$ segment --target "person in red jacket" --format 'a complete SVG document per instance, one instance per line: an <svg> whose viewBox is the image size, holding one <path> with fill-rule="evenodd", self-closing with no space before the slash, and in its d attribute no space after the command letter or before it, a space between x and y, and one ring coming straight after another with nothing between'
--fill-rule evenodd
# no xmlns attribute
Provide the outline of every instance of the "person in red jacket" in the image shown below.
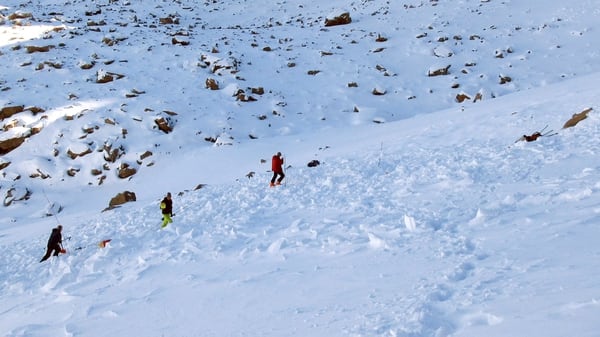
<svg viewBox="0 0 600 337"><path fill-rule="evenodd" d="M277 185L281 185L281 181L284 179L285 175L283 171L283 168L284 160L280 151L272 157L272 166L273 176L270 183L270 187L273 187Z"/></svg>

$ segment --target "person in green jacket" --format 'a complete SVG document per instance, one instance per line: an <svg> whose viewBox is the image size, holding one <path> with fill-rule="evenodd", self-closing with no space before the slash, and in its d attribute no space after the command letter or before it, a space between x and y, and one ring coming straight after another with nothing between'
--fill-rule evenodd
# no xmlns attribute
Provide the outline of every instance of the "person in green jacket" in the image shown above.
<svg viewBox="0 0 600 337"><path fill-rule="evenodd" d="M168 224L173 222L171 218L172 214L172 204L171 193L169 192L161 202L160 207L162 212L163 218L162 228L165 228Z"/></svg>

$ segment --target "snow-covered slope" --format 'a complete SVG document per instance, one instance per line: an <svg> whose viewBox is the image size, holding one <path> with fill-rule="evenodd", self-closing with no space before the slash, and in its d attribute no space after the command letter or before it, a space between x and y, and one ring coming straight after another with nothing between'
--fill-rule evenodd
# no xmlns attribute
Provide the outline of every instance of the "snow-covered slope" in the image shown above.
<svg viewBox="0 0 600 337"><path fill-rule="evenodd" d="M278 136L298 136L309 130L335 130L350 126L387 123L452 107L456 110L514 92L543 86L600 71L594 49L597 6L585 1L567 5L557 1L504 2L490 1L380 3L371 1L289 2L266 2L116 1L96 2L30 1L25 3L8 1L3 3L1 85L0 107L22 107L27 110L4 119L0 141L32 134L21 146L2 156L4 187L31 192L30 202L47 202L39 190L43 187L49 195L76 186L104 196L99 205L90 197L93 208L100 211L117 192L132 190L147 199L141 188L147 179L161 175L159 166L173 160L174 156L202 148L216 153L215 144L278 144ZM216 178L212 156L202 156L189 163L210 173L177 189L194 188L197 183L212 183ZM325 19L348 10L353 22L348 25L325 27ZM133 178L118 178L119 171L124 165L137 171ZM251 163L267 158L277 145L251 158ZM158 129L157 120L165 123L174 130L167 135ZM247 161L234 176L243 177L250 165ZM441 69L449 69L446 76L427 76ZM109 83L96 83L109 75L114 79ZM217 90L210 90L206 84L213 79ZM48 52L30 52L38 48L48 48Z"/></svg>
<svg viewBox="0 0 600 337"><path fill-rule="evenodd" d="M0 334L8 336L102 336L106 335L179 336L597 336L600 309L598 227L600 177L598 162L599 63L591 48L598 10L592 1L569 4L535 1L526 3L480 1L380 4L374 1L313 3L213 2L32 2L20 5L5 0L1 14L34 13L20 26L8 19L0 26L2 71L0 106L36 106L46 111L35 114L20 113L2 122L18 121L1 136L44 124L40 132L0 159L11 164L3 169L0 192L31 191L31 198L4 207L0 220ZM59 222L65 227L67 254L39 264L49 232ZM287 161L285 185L269 189L271 154L282 150ZM174 194L175 222L161 231L158 201L168 191ZM138 201L101 213L115 192L134 190ZM349 10L354 22L346 26L324 27L324 19L341 10ZM588 117L574 127L562 129L569 117L592 107ZM126 75L110 83L95 84L97 71ZM139 171L129 179L119 179L115 172L125 162ZM119 160L107 162L105 146L125 149ZM154 120L163 117L174 127L168 135L157 130ZM48 53L25 53L27 45L56 45ZM549 133L534 142L516 141L523 135L541 131ZM232 95L240 88L258 100L244 103ZM427 71L450 65L450 75L429 77ZM64 64L62 68L33 69L45 61ZM205 89L206 78L216 78L220 90ZM65 153L89 150L93 153L72 160ZM107 175L102 184L90 173L95 167ZM214 63L237 67L212 73ZM472 97L471 101L455 102L460 92ZM179 24L160 24L160 18L178 19ZM305 166L313 158L321 162L315 169ZM23 37L46 29L45 37ZM51 177L29 177L38 169ZM98 241L112 239L106 248L98 248ZM95 59L92 70L78 67ZM42 27L65 25L62 31ZM190 45L172 44L173 37ZM110 47L102 38L118 41ZM265 94L250 94L261 86ZM471 102L479 91L484 99ZM512 80L499 85L500 76ZM373 96L372 89L387 93Z"/></svg>

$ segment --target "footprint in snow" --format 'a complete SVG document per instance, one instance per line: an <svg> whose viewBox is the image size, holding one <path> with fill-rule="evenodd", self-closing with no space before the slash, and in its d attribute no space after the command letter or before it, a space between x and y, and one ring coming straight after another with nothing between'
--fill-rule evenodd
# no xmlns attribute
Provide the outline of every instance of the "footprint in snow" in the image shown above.
<svg viewBox="0 0 600 337"><path fill-rule="evenodd" d="M464 262L456 268L453 272L446 276L446 278L450 281L457 282L461 281L465 279L469 276L470 272L476 267L471 263L467 262Z"/></svg>

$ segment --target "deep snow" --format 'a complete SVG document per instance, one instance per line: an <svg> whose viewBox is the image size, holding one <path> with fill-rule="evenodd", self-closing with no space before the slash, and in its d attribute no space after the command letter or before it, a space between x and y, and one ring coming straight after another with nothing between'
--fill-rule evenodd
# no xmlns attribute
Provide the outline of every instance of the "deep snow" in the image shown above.
<svg viewBox="0 0 600 337"><path fill-rule="evenodd" d="M110 3L37 1L24 4L7 0L0 4L3 16L18 10L35 13L31 26L0 25L1 106L33 105L45 108L46 120L22 114L16 118L23 129L44 122L44 130L1 159L12 163L2 170L0 191L30 189L32 198L3 208L0 226L0 334L8 336L483 336L598 336L600 311L598 225L600 210L599 132L600 67L593 43L599 9L595 1L559 2L436 1L393 4L365 1L222 3L123 1ZM88 172L104 163L101 155L72 160L65 157L67 149L101 148L108 141L127 150L121 160L140 169L129 181L110 173L102 186ZM60 222L65 228L67 254L39 264L50 229ZM268 188L270 156L281 150L288 161L284 186ZM218 75L199 65L201 54L227 61L238 60L239 72ZM167 190L174 194L175 222L161 231L158 203ZM324 29L323 19L338 8L347 8L354 19L350 25ZM91 81L102 60L121 60L102 67L126 77L102 86ZM166 110L177 112L174 131L166 135L153 128L153 120ZM112 195L124 190L134 190L139 200L102 213ZM239 102L232 95L236 90L260 86L267 90L256 102ZM14 46L51 44L60 46L49 54L27 54ZM572 128L561 128L571 115L592 107L589 117ZM515 140L545 127L554 134L529 143ZM26 37L42 25L63 25L66 31ZM427 77L427 70L452 63L450 77ZM155 21L172 13L184 21L172 29ZM456 103L456 93L483 94L483 101ZM99 57L94 69L85 71L76 66L94 53ZM32 69L45 59L64 63L63 69ZM203 87L206 77L218 78L221 89L214 92ZM171 31L190 31L174 37L191 42L189 46L171 45ZM95 33L85 22L102 19L109 23ZM106 37L127 38L108 49L100 40ZM232 146L204 141L207 135L231 141ZM134 99L124 97L134 88L147 92ZM153 155L136 166L140 153L152 149ZM27 178L38 168L52 178ZM498 75L511 76L511 83L498 85ZM81 13L98 8L103 13L81 18ZM96 131L81 139L82 129L96 126ZM383 97L370 94L374 87L387 91ZM313 158L322 163L316 169L305 166ZM102 239L113 239L105 249L96 246ZM64 174L70 168L80 169L74 178ZM114 128L103 123L107 117L118 122ZM380 32L388 42L373 42ZM62 211L46 217L58 204Z"/></svg>

